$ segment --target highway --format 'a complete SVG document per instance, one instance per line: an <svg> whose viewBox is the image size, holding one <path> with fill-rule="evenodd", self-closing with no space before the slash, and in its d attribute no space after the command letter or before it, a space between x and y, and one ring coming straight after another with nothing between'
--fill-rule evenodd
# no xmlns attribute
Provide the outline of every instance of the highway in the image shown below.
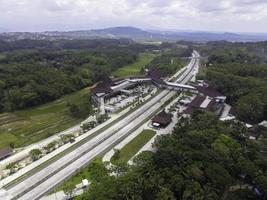
<svg viewBox="0 0 267 200"><path fill-rule="evenodd" d="M101 153L110 149L113 147L126 137L130 133L136 129L160 110L163 104L176 94L176 91L164 90L141 107L130 114L109 128L69 153L38 172L15 185L14 185L7 189L8 193L12 195L13 199L30 200L39 199L44 195L66 179L76 173L78 169L86 165L94 158ZM194 50L192 58L187 68L177 81L179 83L186 84L194 75L195 71L198 67L199 60L198 59L199 54Z"/></svg>

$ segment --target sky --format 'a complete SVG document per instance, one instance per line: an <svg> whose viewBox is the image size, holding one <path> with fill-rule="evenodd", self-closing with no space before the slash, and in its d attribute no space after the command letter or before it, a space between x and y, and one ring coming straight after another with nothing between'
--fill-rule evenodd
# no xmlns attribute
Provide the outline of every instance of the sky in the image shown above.
<svg viewBox="0 0 267 200"><path fill-rule="evenodd" d="M133 26L145 29L178 30L196 30L209 31L232 32L263 32L267 33L267 0L0 0L0 30L13 31L26 31L63 30L76 30L93 29L117 26Z"/></svg>

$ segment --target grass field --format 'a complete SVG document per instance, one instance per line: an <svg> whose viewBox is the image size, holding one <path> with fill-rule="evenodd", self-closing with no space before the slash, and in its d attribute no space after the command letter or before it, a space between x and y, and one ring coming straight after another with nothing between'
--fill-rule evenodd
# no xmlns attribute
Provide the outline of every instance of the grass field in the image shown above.
<svg viewBox="0 0 267 200"><path fill-rule="evenodd" d="M70 102L76 103L80 102L82 98L87 98L90 88L85 88L85 89L63 97L55 101L39 106L24 110L11 113L6 113L0 114L0 148L13 144L17 147L20 147L28 145L46 138L54 134L64 130L73 126L80 122L82 120L71 117L69 114L67 103Z"/></svg>
<svg viewBox="0 0 267 200"><path fill-rule="evenodd" d="M119 154L118 159L115 159L114 156L111 158L111 163L116 165L118 163L125 163L129 161L147 142L156 134L156 132L152 130L143 130L143 132L141 133L132 140L121 149L119 150Z"/></svg>
<svg viewBox="0 0 267 200"><path fill-rule="evenodd" d="M202 63L204 62L200 62L200 65L199 70L197 76L198 79L205 79L205 78L207 71L207 67Z"/></svg>
<svg viewBox="0 0 267 200"><path fill-rule="evenodd" d="M119 78L126 77L140 75L141 68L145 65L152 61L152 60L155 56L154 54L142 53L141 53L138 58L137 62L134 63L120 68L113 73L111 74L114 75L114 76Z"/></svg>

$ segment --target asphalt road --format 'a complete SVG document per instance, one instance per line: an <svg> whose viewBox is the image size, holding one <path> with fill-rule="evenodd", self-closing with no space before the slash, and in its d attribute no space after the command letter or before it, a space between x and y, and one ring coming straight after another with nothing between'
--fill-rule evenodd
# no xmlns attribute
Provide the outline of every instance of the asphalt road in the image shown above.
<svg viewBox="0 0 267 200"><path fill-rule="evenodd" d="M62 182L68 177L75 174L78 169L84 166L99 154L113 147L129 134L129 132L134 130L143 123L145 119L154 115L166 101L177 93L174 91L164 90L144 105L126 117L103 132L58 160L14 186L8 189L9 194L13 195L13 199L30 200L38 199ZM179 83L185 84L194 76L195 70L198 66L198 59L193 58L199 56L197 52L194 51L193 56L187 68L177 81Z"/></svg>

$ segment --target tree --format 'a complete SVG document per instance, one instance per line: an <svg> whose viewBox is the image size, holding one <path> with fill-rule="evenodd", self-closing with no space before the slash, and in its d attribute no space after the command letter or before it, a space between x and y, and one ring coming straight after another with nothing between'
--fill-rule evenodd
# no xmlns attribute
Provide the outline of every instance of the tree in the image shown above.
<svg viewBox="0 0 267 200"><path fill-rule="evenodd" d="M33 149L30 151L30 155L33 161L36 161L37 160L41 157L42 153L40 149Z"/></svg>
<svg viewBox="0 0 267 200"><path fill-rule="evenodd" d="M258 122L263 118L264 110L264 103L261 99L259 95L254 94L250 94L248 95L243 97L238 100L237 105L237 114L239 118L245 121L254 123Z"/></svg>
<svg viewBox="0 0 267 200"><path fill-rule="evenodd" d="M72 194L75 188L75 185L72 181L71 183L65 184L63 185L63 189L64 193L70 197L71 197Z"/></svg>
<svg viewBox="0 0 267 200"><path fill-rule="evenodd" d="M114 160L118 160L120 156L120 150L118 149L114 149L114 153L113 158Z"/></svg>
<svg viewBox="0 0 267 200"><path fill-rule="evenodd" d="M83 131L87 131L95 127L96 126L96 122L95 121L91 121L89 122L83 123L81 127L83 130Z"/></svg>
<svg viewBox="0 0 267 200"><path fill-rule="evenodd" d="M106 114L102 115L98 115L96 119L98 121L96 122L100 124L104 122L108 119L108 115Z"/></svg>
<svg viewBox="0 0 267 200"><path fill-rule="evenodd" d="M73 104L71 104L69 108L70 112L73 117L80 118L81 115L80 110L78 106L79 105Z"/></svg>
<svg viewBox="0 0 267 200"><path fill-rule="evenodd" d="M260 175L262 176L258 176L256 179L256 184L258 184L258 185L263 192L264 192L265 196L267 196L267 176L265 175Z"/></svg>
<svg viewBox="0 0 267 200"><path fill-rule="evenodd" d="M69 142L74 136L69 134L62 134L64 135L60 135L60 137L63 143L65 144Z"/></svg>
<svg viewBox="0 0 267 200"><path fill-rule="evenodd" d="M6 169L10 170L10 174L12 174L16 172L16 166L17 164L13 162L13 163L8 164L6 167Z"/></svg>
<svg viewBox="0 0 267 200"><path fill-rule="evenodd" d="M159 192L158 192L156 196L156 200L174 200L176 199L173 193L172 192L172 191L167 188L161 187Z"/></svg>
<svg viewBox="0 0 267 200"><path fill-rule="evenodd" d="M44 147L47 152L50 152L54 150L57 144L57 142L56 141L52 141L54 142L50 142L49 144L46 144L48 145Z"/></svg>

